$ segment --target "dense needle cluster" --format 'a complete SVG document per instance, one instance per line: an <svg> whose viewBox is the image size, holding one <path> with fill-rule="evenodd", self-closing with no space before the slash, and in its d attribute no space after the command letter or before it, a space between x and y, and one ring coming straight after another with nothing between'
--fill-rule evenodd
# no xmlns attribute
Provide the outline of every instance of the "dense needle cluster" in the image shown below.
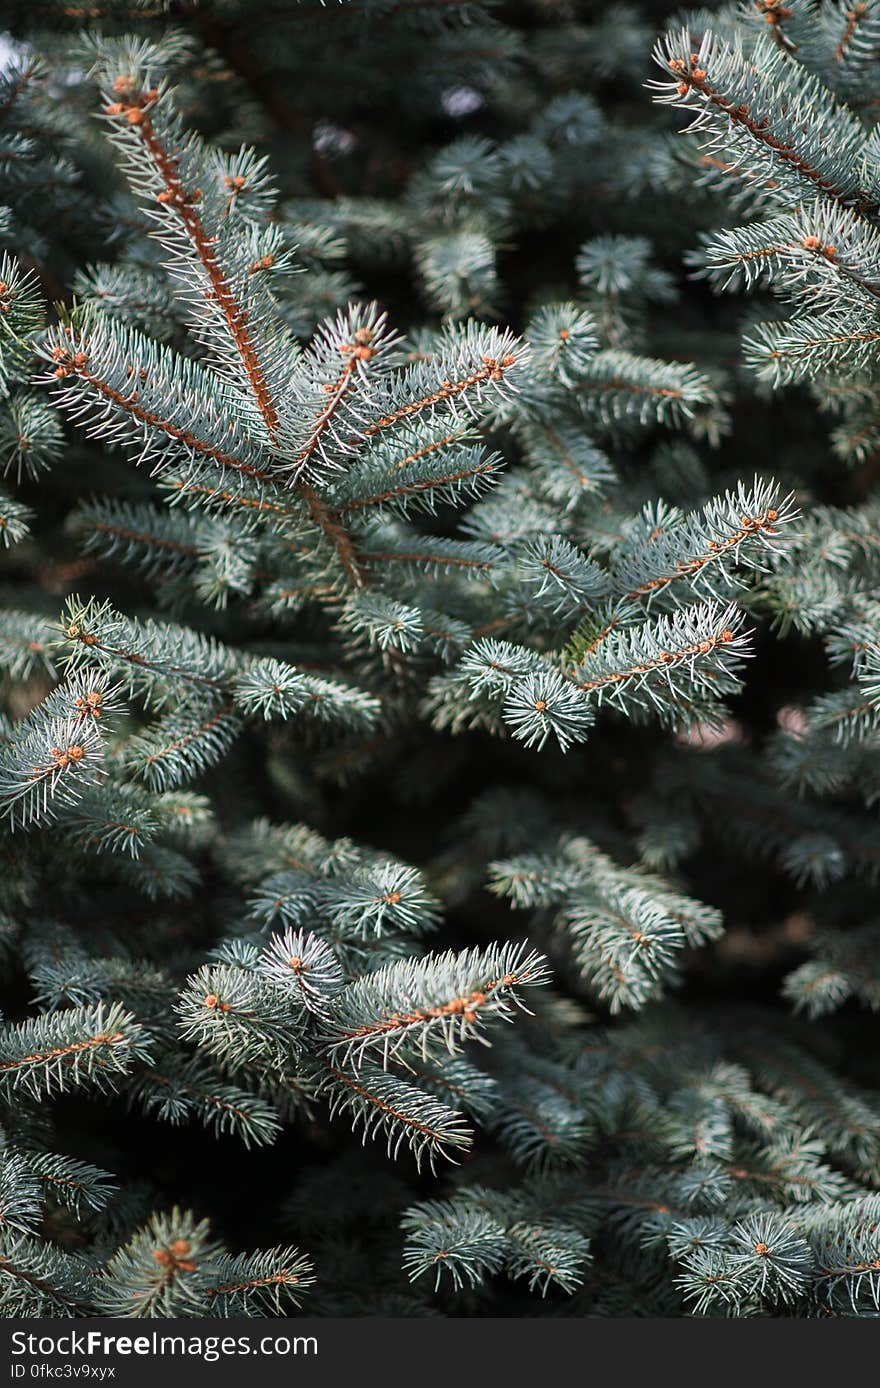
<svg viewBox="0 0 880 1388"><path fill-rule="evenodd" d="M879 0L764 0L672 15L664 38L634 7L566 4L196 3L164 9L100 0L84 29L65 4L10 8L0 81L0 959L0 1314L59 1316L433 1315L876 1316L880 1307L880 1102L870 1023L880 1004L877 796L880 718L880 327Z"/></svg>

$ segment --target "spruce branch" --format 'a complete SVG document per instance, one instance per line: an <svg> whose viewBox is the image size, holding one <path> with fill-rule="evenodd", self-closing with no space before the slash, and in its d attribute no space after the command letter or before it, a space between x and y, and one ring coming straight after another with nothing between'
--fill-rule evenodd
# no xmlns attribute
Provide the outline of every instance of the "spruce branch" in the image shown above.
<svg viewBox="0 0 880 1388"><path fill-rule="evenodd" d="M880 295L880 238L869 220L852 209L818 200L808 202L789 214L721 231L708 238L700 255L706 277L723 289L742 286L748 290L764 282L800 305L843 312L849 307L858 307L862 312L875 313Z"/></svg>
<svg viewBox="0 0 880 1388"><path fill-rule="evenodd" d="M86 1313L90 1306L93 1270L87 1261L26 1234L13 1234L4 1238L0 1258L0 1306L9 1317L31 1317L38 1316L67 1317Z"/></svg>
<svg viewBox="0 0 880 1388"><path fill-rule="evenodd" d="M295 1248L289 1247L236 1255L224 1255L218 1261L218 1283L208 1291L211 1314L220 1317L281 1315L292 1307L297 1309L301 1304L301 1296L316 1282L312 1262Z"/></svg>
<svg viewBox="0 0 880 1388"><path fill-rule="evenodd" d="M42 1210L41 1187L22 1156L7 1150L0 1164L0 1199L2 1203L2 1215L0 1219L4 1232L32 1234L37 1232Z"/></svg>
<svg viewBox="0 0 880 1388"><path fill-rule="evenodd" d="M9 397L9 385L26 379L34 351L36 335L44 322L44 307L36 276L33 272L22 269L14 258L4 251L0 258L0 394Z"/></svg>
<svg viewBox="0 0 880 1388"><path fill-rule="evenodd" d="M240 731L240 722L235 716L232 701L196 692L180 700L175 707L142 733L128 740L125 752L126 767L131 775L141 780L149 790L167 792L221 761L231 747Z"/></svg>
<svg viewBox="0 0 880 1388"><path fill-rule="evenodd" d="M118 1190L110 1173L91 1164L50 1152L24 1151L23 1159L41 1187L52 1199L80 1217L89 1211L104 1210Z"/></svg>
<svg viewBox="0 0 880 1388"><path fill-rule="evenodd" d="M228 965L205 965L192 977L181 994L177 1007L183 1037L194 1041L233 1070L250 1064L283 1072L294 1066L301 1053L304 1008L300 998L281 988L270 978Z"/></svg>
<svg viewBox="0 0 880 1388"><path fill-rule="evenodd" d="M595 353L580 383L583 405L604 423L610 424L631 418L644 425L650 422L677 424L692 419L700 408L717 405L717 394L708 378L693 366L640 357L625 351L610 349Z"/></svg>
<svg viewBox="0 0 880 1388"><path fill-rule="evenodd" d="M511 1196L483 1186L464 1186L448 1201L423 1201L408 1207L401 1222L406 1235L403 1264L412 1280L434 1273L435 1287L447 1278L455 1288L474 1287L502 1270L512 1280L526 1279L531 1291L539 1288L544 1296L554 1285L572 1293L581 1283L590 1260L589 1241L579 1230L556 1220L549 1214L555 1192L551 1187L544 1191L540 1187Z"/></svg>
<svg viewBox="0 0 880 1388"><path fill-rule="evenodd" d="M180 1125L194 1118L218 1135L232 1134L238 1137L246 1147L267 1145L274 1141L282 1127L275 1107L263 1097L233 1083L216 1071L201 1057L180 1058L174 1051L158 1053L150 1067L135 1067L125 1085L125 1094L130 1103L139 1107L147 1114L174 1125Z"/></svg>
<svg viewBox="0 0 880 1388"><path fill-rule="evenodd" d="M227 261L223 221L230 204L237 206L245 193L259 197L266 173L253 158L247 173L214 174L215 184L208 189L191 182L208 170L196 138L183 136L179 118L168 111L167 87L147 85L150 71L125 71L126 60L137 56L123 51L115 63L110 52L100 74L105 90L104 115L109 124L112 139L120 149L133 184L144 198L150 197L150 214L184 256L182 276L187 285L189 267L195 265L199 272L195 285L207 340L217 342L233 381L252 399L254 423L260 419L265 438L272 447L278 440L279 416L273 394L266 348L255 335L253 320L257 307L251 294L243 297L249 285L241 264L233 268ZM227 351L234 353L235 365L231 364Z"/></svg>
<svg viewBox="0 0 880 1388"><path fill-rule="evenodd" d="M656 996L677 969L680 950L718 937L723 927L720 913L675 891L666 880L641 869L622 867L585 838L571 838L561 844L555 853L528 854L497 860L490 864L490 891L508 898L517 909L556 908L555 928L570 944L577 969L587 984L615 1012L624 1007L639 1008Z"/></svg>
<svg viewBox="0 0 880 1388"><path fill-rule="evenodd" d="M115 1086L119 1075L124 1075L134 1061L149 1058L149 1037L142 1027L119 1005L74 1008L42 1016L19 1024L6 1026L0 1036L0 1080L8 1095L20 1089L37 1098L49 1095L70 1085L92 1084L98 1088Z"/></svg>
<svg viewBox="0 0 880 1388"><path fill-rule="evenodd" d="M656 47L655 60L668 76L651 84L659 101L682 107L694 115L690 128L701 136L701 149L731 158L758 185L772 181L774 199L781 195L795 200L819 194L847 207L867 197L860 178L859 150L864 136L858 120L807 70L789 62L769 38L762 38L749 50L707 31L697 43L686 28L667 35Z"/></svg>
<svg viewBox="0 0 880 1388"><path fill-rule="evenodd" d="M0 487L0 547L9 548L23 540L29 533L33 510Z"/></svg>
<svg viewBox="0 0 880 1388"><path fill-rule="evenodd" d="M106 673L77 672L57 687L20 725L14 725L10 739L0 749L0 815L8 819L13 829L57 816L65 808L72 807L103 774L106 721L116 711L115 692Z"/></svg>
<svg viewBox="0 0 880 1388"><path fill-rule="evenodd" d="M157 1214L109 1259L94 1292L95 1304L99 1310L110 1315L150 1318L205 1315L220 1270L221 1246L212 1238L207 1221L196 1222L192 1215L175 1208L169 1215Z"/></svg>
<svg viewBox="0 0 880 1388"><path fill-rule="evenodd" d="M121 443L156 470L185 462L190 472L204 462L261 482L272 477L261 452L233 416L219 408L214 381L204 366L92 310L81 310L46 333L40 348L49 365L44 378L60 408L79 421L84 420L91 435Z"/></svg>
<svg viewBox="0 0 880 1388"><path fill-rule="evenodd" d="M880 349L880 327L874 328L862 310L840 314L833 312L756 325L743 340L745 360L759 377L776 387L822 378L828 370L849 374L861 371ZM845 450L857 458L862 440L849 438Z"/></svg>
<svg viewBox="0 0 880 1388"><path fill-rule="evenodd" d="M517 989L547 981L547 971L540 956L523 946L506 945L402 961L389 965L350 984L335 1000L324 1030L324 1044L335 1065L357 1068L376 1051L380 1051L385 1068L391 1058L406 1063L409 1053L425 1060L454 1054L468 1039L481 1038L484 1025L492 1020L510 1020L515 1006L523 1006Z"/></svg>
<svg viewBox="0 0 880 1388"><path fill-rule="evenodd" d="M288 928L282 933L273 934L257 965L260 970L283 990L288 991L301 1006L318 1018L326 1017L344 983L344 976L339 960L327 943L313 933Z"/></svg>
<svg viewBox="0 0 880 1388"><path fill-rule="evenodd" d="M636 526L614 567L611 580L628 601L672 598L679 584L687 595L704 592L716 600L727 596L743 583L736 569L764 569L780 549L780 532L798 516L792 496L781 497L778 485L756 480L750 488L741 482L736 491L714 499L685 518L673 510L648 508L643 525Z"/></svg>
<svg viewBox="0 0 880 1388"><path fill-rule="evenodd" d="M370 1138L385 1137L389 1157L397 1157L402 1147L409 1148L419 1169L425 1160L433 1173L439 1156L453 1163L472 1146L473 1136L460 1114L422 1089L369 1063L364 1063L354 1074L327 1060L322 1071L320 1092L328 1099L331 1116L347 1114L354 1132L362 1131L364 1143Z"/></svg>
<svg viewBox="0 0 880 1388"><path fill-rule="evenodd" d="M38 478L58 461L64 452L64 439L60 421L56 412L45 401L29 390L14 390L7 400L3 416L0 420L0 471L5 475L14 474L18 483L25 477L32 480Z"/></svg>
<svg viewBox="0 0 880 1388"><path fill-rule="evenodd" d="M610 632L602 644L579 663L572 676L578 688L593 695L599 704L607 702L625 709L630 717L654 713L667 721L687 721L703 699L713 700L739 687L734 664L748 652L747 639L742 633L743 614L732 606L725 609L711 602L687 607L638 626Z"/></svg>

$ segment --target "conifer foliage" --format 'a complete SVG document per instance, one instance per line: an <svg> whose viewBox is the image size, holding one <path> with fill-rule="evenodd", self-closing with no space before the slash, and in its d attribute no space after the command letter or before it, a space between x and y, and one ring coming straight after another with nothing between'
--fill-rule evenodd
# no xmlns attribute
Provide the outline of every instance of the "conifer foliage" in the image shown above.
<svg viewBox="0 0 880 1388"><path fill-rule="evenodd" d="M636 8L567 4L223 3L148 8L98 0L85 31L66 5L8 6L0 92L0 910L0 1314L157 1317L325 1315L852 1316L880 1313L880 1092L869 1023L880 1006L877 796L880 660L877 85L880 80L879 0L764 0L672 15L664 38Z"/></svg>

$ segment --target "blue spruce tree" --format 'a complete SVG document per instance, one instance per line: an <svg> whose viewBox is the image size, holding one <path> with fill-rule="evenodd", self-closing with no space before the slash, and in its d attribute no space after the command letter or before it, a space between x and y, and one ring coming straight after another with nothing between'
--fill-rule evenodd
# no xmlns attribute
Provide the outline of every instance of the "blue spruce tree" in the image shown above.
<svg viewBox="0 0 880 1388"><path fill-rule="evenodd" d="M878 761L880 754L880 189L878 167L879 0L765 0L670 15L665 36L636 8L375 1L148 4L98 0L87 11L7 5L0 85L0 876L0 1312L5 1316L259 1317L317 1315L876 1316L880 1310L880 1106L870 1016L880 1008Z"/></svg>

